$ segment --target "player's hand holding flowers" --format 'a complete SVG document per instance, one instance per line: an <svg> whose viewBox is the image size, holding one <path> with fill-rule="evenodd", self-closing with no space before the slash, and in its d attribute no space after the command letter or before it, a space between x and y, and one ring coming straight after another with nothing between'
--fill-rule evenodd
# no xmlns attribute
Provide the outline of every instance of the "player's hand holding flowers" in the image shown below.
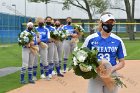
<svg viewBox="0 0 140 93"><path fill-rule="evenodd" d="M38 50L39 50L37 46L34 46L33 37L33 35L27 31L26 30L22 32L21 32L18 37L18 43L19 45L24 47L24 46L31 49L31 51L35 54L36 54Z"/></svg>
<svg viewBox="0 0 140 93"><path fill-rule="evenodd" d="M73 68L75 74L79 76L81 76L85 79L89 79L91 78L95 79L96 77L100 77L101 79L107 87L111 90L113 90L113 89L115 85L120 86L122 87L123 86L127 87L126 86L120 79L121 78L116 75L117 74L113 74L115 73L110 71L113 71L111 70L112 66L111 63L104 59L103 59L100 61L97 60L97 57L98 51L95 47L93 50L89 50L88 48L75 48L73 54L73 62L70 69Z"/></svg>

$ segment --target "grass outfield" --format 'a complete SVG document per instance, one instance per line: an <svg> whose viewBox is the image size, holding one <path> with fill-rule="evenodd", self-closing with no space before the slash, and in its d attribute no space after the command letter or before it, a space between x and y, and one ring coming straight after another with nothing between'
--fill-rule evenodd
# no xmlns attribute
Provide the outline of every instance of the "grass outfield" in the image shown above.
<svg viewBox="0 0 140 93"><path fill-rule="evenodd" d="M0 68L12 66L21 66L21 47L17 46L19 45L13 44L8 47L1 47L0 45ZM0 93L5 93L7 91L23 86L19 83L19 79L20 73L19 71L17 72L4 77L0 77ZM131 41L127 40L124 40L124 41L127 51L128 56L125 58L128 60L140 60L140 57L138 56L140 53L140 40ZM79 46L83 44L81 43L79 43ZM38 76L39 78L39 75ZM27 77L26 78L27 80Z"/></svg>

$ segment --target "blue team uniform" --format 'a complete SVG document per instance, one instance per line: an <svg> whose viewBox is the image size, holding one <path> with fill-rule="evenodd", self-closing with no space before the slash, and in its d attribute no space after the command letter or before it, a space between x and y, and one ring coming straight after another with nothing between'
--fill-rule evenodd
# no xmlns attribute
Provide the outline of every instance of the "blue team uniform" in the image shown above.
<svg viewBox="0 0 140 93"><path fill-rule="evenodd" d="M62 31L62 27L59 27L54 29L58 30L56 31Z"/></svg>
<svg viewBox="0 0 140 93"><path fill-rule="evenodd" d="M64 25L62 29L65 30L66 30L67 33L71 35L75 33L76 33L73 26L69 25ZM65 39L67 40L71 40L72 38L73 37L69 36Z"/></svg>
<svg viewBox="0 0 140 93"><path fill-rule="evenodd" d="M40 37L41 42L47 43L48 41L48 29L43 27L36 27L36 29L39 33L40 34L39 39Z"/></svg>
<svg viewBox="0 0 140 93"><path fill-rule="evenodd" d="M55 31L55 28L49 25L44 26L51 32Z"/></svg>
<svg viewBox="0 0 140 93"><path fill-rule="evenodd" d="M104 58L109 61L112 65L113 66L117 64L116 59L116 58L120 59L125 57L123 56L126 56L126 52L125 47L121 39L117 36L112 33L111 34L108 38L105 39L101 37L101 33L99 32L96 33L91 35L87 37L87 38L82 47L87 47L91 50L95 48L96 47L98 51L98 52L97 56L99 61Z"/></svg>

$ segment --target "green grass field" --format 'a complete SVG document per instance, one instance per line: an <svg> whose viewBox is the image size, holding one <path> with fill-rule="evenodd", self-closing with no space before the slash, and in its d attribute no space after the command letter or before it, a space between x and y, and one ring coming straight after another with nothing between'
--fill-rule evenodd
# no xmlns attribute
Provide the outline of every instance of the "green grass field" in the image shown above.
<svg viewBox="0 0 140 93"><path fill-rule="evenodd" d="M13 44L8 47L0 47L0 68L8 67L13 66L19 66L17 67L21 66L21 46L20 48L17 44ZM0 93L5 93L5 92L19 87L22 86L19 82L20 71L17 72L4 77L0 77ZM128 56L125 58L128 60L140 60L140 55L139 57L140 51L140 40L131 41L127 40L124 40L124 41L127 51ZM79 46L83 45L81 44L83 43L79 43ZM38 76L39 78L39 75Z"/></svg>

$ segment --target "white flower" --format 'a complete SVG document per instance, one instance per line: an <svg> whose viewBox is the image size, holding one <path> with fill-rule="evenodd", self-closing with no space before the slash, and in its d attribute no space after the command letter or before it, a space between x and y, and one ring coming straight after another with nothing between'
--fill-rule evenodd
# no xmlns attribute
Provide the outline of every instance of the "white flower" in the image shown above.
<svg viewBox="0 0 140 93"><path fill-rule="evenodd" d="M28 43L29 42L29 38L25 36L24 37L24 41Z"/></svg>
<svg viewBox="0 0 140 93"><path fill-rule="evenodd" d="M63 33L61 32L63 31L58 31L59 34Z"/></svg>
<svg viewBox="0 0 140 93"><path fill-rule="evenodd" d="M20 44L22 41L23 40L19 40Z"/></svg>
<svg viewBox="0 0 140 93"><path fill-rule="evenodd" d="M87 70L90 71L91 71L92 67L93 66L88 66Z"/></svg>
<svg viewBox="0 0 140 93"><path fill-rule="evenodd" d="M78 47L76 47L75 46L74 51L77 51L78 49Z"/></svg>
<svg viewBox="0 0 140 93"><path fill-rule="evenodd" d="M73 58L74 66L78 65L76 57Z"/></svg>
<svg viewBox="0 0 140 93"><path fill-rule="evenodd" d="M88 55L87 52L83 51L84 50L79 50L76 55L77 59L81 62L84 62Z"/></svg>
<svg viewBox="0 0 140 93"><path fill-rule="evenodd" d="M79 66L81 70L81 71L86 72L87 72L91 71L92 67L93 66L89 66L85 64L81 63Z"/></svg>
<svg viewBox="0 0 140 93"><path fill-rule="evenodd" d="M53 34L55 35L59 34L58 31L54 31Z"/></svg>
<svg viewBox="0 0 140 93"><path fill-rule="evenodd" d="M21 32L20 37L21 38L23 38L24 34L24 32Z"/></svg>
<svg viewBox="0 0 140 93"><path fill-rule="evenodd" d="M22 42L23 41L18 38L18 42Z"/></svg>
<svg viewBox="0 0 140 93"><path fill-rule="evenodd" d="M25 34L25 36L28 36L30 33L26 31Z"/></svg>
<svg viewBox="0 0 140 93"><path fill-rule="evenodd" d="M81 62L84 62L86 58L87 57L81 56L77 59Z"/></svg>
<svg viewBox="0 0 140 93"><path fill-rule="evenodd" d="M66 34L67 36L71 35L69 31L67 30L66 29Z"/></svg>
<svg viewBox="0 0 140 93"><path fill-rule="evenodd" d="M67 36L64 34L63 33L62 38L65 38Z"/></svg>

